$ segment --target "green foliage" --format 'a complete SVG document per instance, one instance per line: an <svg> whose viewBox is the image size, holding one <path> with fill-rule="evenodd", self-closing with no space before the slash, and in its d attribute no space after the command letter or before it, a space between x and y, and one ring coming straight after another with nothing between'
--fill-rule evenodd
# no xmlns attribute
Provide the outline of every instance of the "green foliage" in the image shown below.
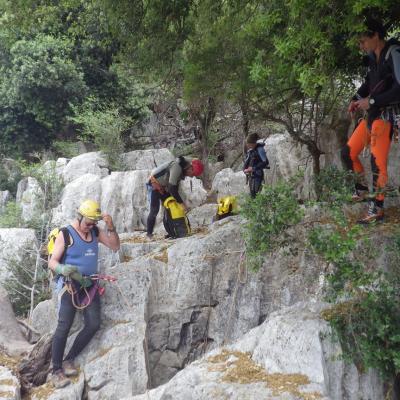
<svg viewBox="0 0 400 400"><path fill-rule="evenodd" d="M11 201L6 204L5 209L0 215L0 228L21 228L25 226L22 220L22 210L20 206L15 202Z"/></svg>
<svg viewBox="0 0 400 400"><path fill-rule="evenodd" d="M351 225L344 214L340 215L337 200L341 198L346 199L346 190L343 194L340 190L333 193L334 199L330 207L327 202L322 205L331 211L331 223L316 227L311 230L309 236L309 243L316 253L323 257L330 266L330 271L327 276L327 300L334 304L331 309L324 312L324 316L334 329L342 345L344 358L353 362L361 369L375 368L386 378L391 378L400 371L400 296L399 262L400 258L400 231L388 238L391 244L386 250L386 258L389 262L388 271L384 272L379 265L368 266L371 261L377 258L377 254L372 254L371 247L376 238L369 239L364 229L358 225ZM332 186L336 187L336 182L332 179ZM330 181L324 179L328 187Z"/></svg>
<svg viewBox="0 0 400 400"><path fill-rule="evenodd" d="M321 170L320 174L314 176L316 191L319 195L319 201L326 202L340 206L351 199L351 195L354 188L354 179L352 173L348 171L339 169L333 165Z"/></svg>
<svg viewBox="0 0 400 400"><path fill-rule="evenodd" d="M71 158L75 157L79 155L79 143L75 141L61 140L54 140L52 143L52 148L57 155L62 157Z"/></svg>
<svg viewBox="0 0 400 400"><path fill-rule="evenodd" d="M19 315L26 316L37 303L50 297L47 273L42 267L43 263L40 250L41 246L47 239L51 217L52 209L58 205L63 186L62 180L56 171L56 163L52 161L42 164L33 164L21 163L22 176L35 178L40 190L31 198L35 206L33 214L28 218L22 215L22 209L16 202L8 202L5 212L0 215L0 228L29 228L34 229L39 244L37 249L24 250L23 253L11 258L6 262L9 275L4 284L8 292L15 311Z"/></svg>
<svg viewBox="0 0 400 400"><path fill-rule="evenodd" d="M371 275L371 285L361 290L357 297L353 297L350 301L340 304L332 309L326 316L338 335L346 358L353 360L360 369L376 368L384 378L390 379L400 371L400 314L399 310L400 302L399 296L400 282L398 275L391 274L387 275Z"/></svg>
<svg viewBox="0 0 400 400"><path fill-rule="evenodd" d="M26 317L29 313L38 303L47 299L51 298L51 291L48 284L47 272L40 265L35 274L36 254L25 251L17 257L10 258L7 262L8 277L4 283L4 287L7 291L16 316ZM31 291L34 290L33 303L31 305Z"/></svg>
<svg viewBox="0 0 400 400"><path fill-rule="evenodd" d="M123 169L120 159L120 155L124 150L124 144L122 139L122 135L128 128L131 125L132 121L129 117L125 117L120 114L119 110L115 108L94 110L89 108L87 108L74 118L75 122L80 124L83 126L81 138L85 141L93 141L99 150L103 152L107 159L112 170L119 170Z"/></svg>
<svg viewBox="0 0 400 400"><path fill-rule="evenodd" d="M72 111L71 105L80 103L83 99L87 90L82 73L71 58L72 49L71 45L67 40L59 39L44 35L39 35L33 40L20 40L15 42L10 49L10 64L8 68L3 67L0 71L0 126L3 133L0 140L0 147L3 152L14 154L19 154L49 146L52 138L65 126L66 118Z"/></svg>
<svg viewBox="0 0 400 400"><path fill-rule="evenodd" d="M21 172L16 162L12 162L12 165L7 166L7 164L4 160L3 163L0 163L0 191L4 191L8 190L14 197L16 195L18 184L21 178Z"/></svg>
<svg viewBox="0 0 400 400"><path fill-rule="evenodd" d="M241 213L247 220L244 226L244 235L246 247L246 253L249 265L253 270L257 270L261 267L264 255L271 252L278 247L285 243L288 239L287 233L287 229L301 221L303 215L303 211L296 198L294 191L294 182L279 181L274 187L264 185L262 191L253 199L246 197L241 207Z"/></svg>

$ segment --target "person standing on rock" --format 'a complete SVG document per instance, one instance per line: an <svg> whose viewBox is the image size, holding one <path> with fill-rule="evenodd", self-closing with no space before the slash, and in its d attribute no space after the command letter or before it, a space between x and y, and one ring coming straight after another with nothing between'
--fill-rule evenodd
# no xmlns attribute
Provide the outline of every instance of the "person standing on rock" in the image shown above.
<svg viewBox="0 0 400 400"><path fill-rule="evenodd" d="M74 360L89 342L100 326L100 300L99 293L90 276L98 273L98 248L100 243L115 251L120 248L120 240L113 223L112 217L106 213L102 214L98 202L91 200L84 200L77 211L77 218L67 227L69 236L69 246L65 248L64 234L58 234L54 244L54 250L49 261L49 267L56 275L56 282L59 293L59 303L58 322L52 344L52 360L53 370L51 381L56 388L62 388L70 383L69 377L77 375L78 371L74 365ZM83 310L84 320L84 326L75 339L71 349L63 361L63 357L67 339L77 308L75 299L84 293L83 298L90 292L90 299ZM104 220L107 230L98 229L97 224L99 220Z"/></svg>
<svg viewBox="0 0 400 400"><path fill-rule="evenodd" d="M393 39L385 40L386 30L380 21L368 18L365 23L366 30L360 34L358 39L360 49L367 54L365 58L368 68L366 78L353 97L348 108L350 115L359 110L364 113L364 117L359 123L352 134L346 145L342 150L342 159L347 169L356 172L356 183L352 201L364 201L368 196L368 186L365 179L363 166L359 159L359 153L370 144L373 191L373 198L369 202L366 215L358 221L361 225L383 220L384 214L384 199L388 177L387 168L388 156L394 127L400 123L400 43Z"/></svg>
<svg viewBox="0 0 400 400"><path fill-rule="evenodd" d="M250 133L246 138L246 149L247 151L243 169L243 171L246 175L250 190L250 194L252 198L255 198L257 193L261 190L264 177L264 173L263 169L269 168L269 162L264 148L264 144L258 143L259 137L258 133Z"/></svg>
<svg viewBox="0 0 400 400"><path fill-rule="evenodd" d="M147 220L147 237L152 238L156 220L160 207L160 202L162 202L170 196L174 197L178 203L182 205L187 212L188 208L178 192L180 181L188 177L200 176L204 170L204 166L201 160L194 158L190 158L181 156L173 161L165 163L154 169L151 173L149 180L146 185L148 190L148 195L150 206L150 211Z"/></svg>

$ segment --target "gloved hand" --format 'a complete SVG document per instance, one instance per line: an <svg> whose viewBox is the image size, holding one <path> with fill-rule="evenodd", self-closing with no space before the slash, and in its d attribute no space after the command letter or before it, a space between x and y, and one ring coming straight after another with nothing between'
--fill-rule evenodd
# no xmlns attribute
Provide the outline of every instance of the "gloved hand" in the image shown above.
<svg viewBox="0 0 400 400"><path fill-rule="evenodd" d="M86 288L92 286L92 281L91 279L87 277L83 277L77 270L70 275L70 277L78 282L79 282L80 286Z"/></svg>
<svg viewBox="0 0 400 400"><path fill-rule="evenodd" d="M72 273L77 272L77 267L72 265L66 264L58 264L55 268L55 273L58 275L62 275L66 277L70 276Z"/></svg>

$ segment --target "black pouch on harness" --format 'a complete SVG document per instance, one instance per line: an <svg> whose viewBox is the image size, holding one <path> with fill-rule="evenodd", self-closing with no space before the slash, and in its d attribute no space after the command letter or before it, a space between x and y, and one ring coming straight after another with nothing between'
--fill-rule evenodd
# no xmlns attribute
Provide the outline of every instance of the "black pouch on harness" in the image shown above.
<svg viewBox="0 0 400 400"><path fill-rule="evenodd" d="M168 234L173 238L179 238L187 236L191 234L190 224L188 219L182 206L178 203L174 197L170 196L163 203L164 208L164 212L163 221L164 227Z"/></svg>

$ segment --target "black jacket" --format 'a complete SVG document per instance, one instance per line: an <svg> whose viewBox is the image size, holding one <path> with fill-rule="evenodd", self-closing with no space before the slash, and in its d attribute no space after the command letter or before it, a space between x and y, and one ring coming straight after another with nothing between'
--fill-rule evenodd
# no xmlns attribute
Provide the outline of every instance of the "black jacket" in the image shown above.
<svg viewBox="0 0 400 400"><path fill-rule="evenodd" d="M381 110L387 106L400 103L400 85L395 78L392 54L386 59L387 52L392 44L400 44L396 39L390 39L386 44L380 55L378 62L374 53L370 53L367 58L368 70L364 81L357 91L356 97L355 95L353 99L357 99L364 98L369 96L375 100L375 104L368 109L368 119L371 121L379 117Z"/></svg>
<svg viewBox="0 0 400 400"><path fill-rule="evenodd" d="M269 167L269 162L265 152L263 144L257 143L257 146L253 149L247 151L246 157L243 169L250 167L254 168L253 169L253 176L263 176L263 169Z"/></svg>

